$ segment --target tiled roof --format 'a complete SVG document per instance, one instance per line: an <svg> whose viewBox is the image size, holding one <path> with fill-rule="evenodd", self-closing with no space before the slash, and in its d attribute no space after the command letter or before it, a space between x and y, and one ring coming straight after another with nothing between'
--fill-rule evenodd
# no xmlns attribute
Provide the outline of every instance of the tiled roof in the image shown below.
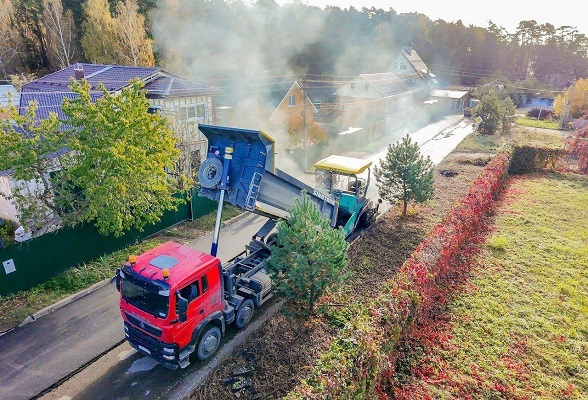
<svg viewBox="0 0 588 400"><path fill-rule="evenodd" d="M112 65L85 64L77 63L77 64L35 80L24 86L21 90L20 108L19 112L24 115L30 101L35 100L40 104L36 115L41 119L46 118L50 112L56 112L59 118L66 118L61 109L63 98L75 98L76 94L70 91L69 86L72 79L76 79L76 69L83 71L83 76L91 85L92 102L104 95L99 89L100 83L110 92L115 92L127 86L132 79L138 78L144 82L148 98L178 97L215 94L221 91L216 88L212 88L203 84L191 82L172 75L156 67L139 67Z"/></svg>
<svg viewBox="0 0 588 400"><path fill-rule="evenodd" d="M384 72L386 73L363 74L358 75L369 83L377 91L381 94L384 98L397 93L408 90L408 88L404 80L395 74L391 72Z"/></svg>
<svg viewBox="0 0 588 400"><path fill-rule="evenodd" d="M65 118L61 106L64 98L74 99L77 95L68 88L72 79L75 79L75 69L81 69L84 78L90 83L92 100L94 101L103 95L98 89L102 83L109 92L114 92L128 85L130 80L137 78L145 81L161 69L153 67L133 67L112 65L83 64L79 63L37 79L23 86L21 92L19 114L25 114L30 101L38 101L37 115L39 119L47 118L50 112L56 113L60 119Z"/></svg>
<svg viewBox="0 0 588 400"><path fill-rule="evenodd" d="M31 90L23 87L21 90L19 114L23 115L26 113L30 102L36 101L38 105L36 115L38 119L44 119L48 117L50 113L56 113L59 119L66 119L66 117L62 110L62 103L65 98L74 99L78 95L70 91L66 92L43 92L35 90ZM102 92L94 91L91 94L92 101L95 101L102 96Z"/></svg>
<svg viewBox="0 0 588 400"><path fill-rule="evenodd" d="M428 68L424 62L417 53L416 51L411 49L411 50L410 54L403 50L402 51L407 59L412 65L415 70L418 71L419 74L423 76L424 75L428 72ZM406 70L406 73L414 73L414 71Z"/></svg>
<svg viewBox="0 0 588 400"><path fill-rule="evenodd" d="M315 82L311 81L306 83L306 94L313 104L315 104L319 101L325 103L333 103L335 100L335 93L340 85L336 83L328 82Z"/></svg>
<svg viewBox="0 0 588 400"><path fill-rule="evenodd" d="M146 84L147 96L149 98L170 98L193 96L219 94L221 90L217 88L211 87L201 83L192 82L164 72L160 72L155 78Z"/></svg>

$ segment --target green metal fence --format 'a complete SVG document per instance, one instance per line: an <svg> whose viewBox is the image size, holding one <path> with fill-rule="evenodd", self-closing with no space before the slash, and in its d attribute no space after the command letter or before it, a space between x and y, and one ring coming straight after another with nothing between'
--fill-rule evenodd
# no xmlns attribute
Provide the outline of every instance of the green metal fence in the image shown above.
<svg viewBox="0 0 588 400"><path fill-rule="evenodd" d="M159 223L146 227L143 232L133 230L118 238L101 235L93 225L87 225L64 229L0 250L0 262L4 268L0 268L0 295L5 295L29 288L46 281L64 271L75 266L95 260L101 256L124 248L180 222L190 219L197 219L216 209L217 203L205 198L200 198L194 192L191 201L187 199L180 204L177 211L171 211L165 212Z"/></svg>

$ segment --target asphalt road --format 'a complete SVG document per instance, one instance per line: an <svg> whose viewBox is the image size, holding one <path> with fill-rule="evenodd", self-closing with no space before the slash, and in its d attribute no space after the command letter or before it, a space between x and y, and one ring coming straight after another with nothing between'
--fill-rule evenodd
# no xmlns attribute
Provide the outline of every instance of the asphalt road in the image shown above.
<svg viewBox="0 0 588 400"><path fill-rule="evenodd" d="M2 381L0 388L0 398L4 400L29 399L92 360L124 339L123 325L118 306L118 293L112 285L107 285L33 322L15 329L0 337L0 374Z"/></svg>
<svg viewBox="0 0 588 400"><path fill-rule="evenodd" d="M118 305L118 293L113 284L108 284L32 322L17 328L0 337L0 374L2 381L0 388L0 399L5 400L29 399L37 395L112 348L124 340L123 324ZM220 237L218 257L224 262L238 254L249 240L265 222L266 218L253 215L245 215L222 229ZM188 245L202 251L209 252L213 234L208 234Z"/></svg>

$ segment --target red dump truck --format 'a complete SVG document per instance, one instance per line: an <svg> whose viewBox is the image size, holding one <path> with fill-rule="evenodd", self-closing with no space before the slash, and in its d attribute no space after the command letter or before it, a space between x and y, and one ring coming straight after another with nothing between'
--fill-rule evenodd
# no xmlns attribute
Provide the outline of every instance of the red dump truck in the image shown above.
<svg viewBox="0 0 588 400"><path fill-rule="evenodd" d="M199 169L199 179L202 187L199 194L219 202L212 246L211 255L173 242L167 242L138 256L131 256L128 261L116 274L116 284L120 294L120 306L126 338L134 348L172 369L189 365L192 353L200 360L208 359L216 350L228 324L234 323L238 329L250 323L255 309L272 297L272 282L264 267L274 245L272 231L278 219L286 218L295 200L305 191L334 228L342 228L348 237L359 227L371 223L378 212L366 198L371 162L347 157L331 156L315 164L320 187L313 188L276 169L274 163L274 141L262 132L233 128L201 125L199 129L208 137L209 156ZM267 221L238 256L223 265L216 256L222 210L225 197L227 202L248 211L268 217Z"/></svg>
<svg viewBox="0 0 588 400"><path fill-rule="evenodd" d="M128 261L117 273L117 287L121 293L120 305L126 338L136 350L153 358L166 367L173 369L189 365L192 352L200 361L209 358L216 350L225 331L226 325L234 322L237 328L241 328L248 324L252 317L255 308L261 305L271 297L271 279L264 269L263 262L270 254L270 247L261 240L253 239L244 252L222 267L219 258L174 242L164 243L138 256L130 256Z"/></svg>

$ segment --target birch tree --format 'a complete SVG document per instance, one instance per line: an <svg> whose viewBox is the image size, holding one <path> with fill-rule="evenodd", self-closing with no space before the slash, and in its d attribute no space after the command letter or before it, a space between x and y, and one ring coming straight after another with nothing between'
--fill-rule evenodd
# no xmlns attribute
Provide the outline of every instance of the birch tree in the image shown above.
<svg viewBox="0 0 588 400"><path fill-rule="evenodd" d="M73 16L71 10L67 10L64 14L63 6L61 0L43 0L43 10L42 19L46 32L49 60L55 65L62 69L70 66L75 54L75 38Z"/></svg>
<svg viewBox="0 0 588 400"><path fill-rule="evenodd" d="M145 20L144 16L140 14L137 0L126 0L118 3L116 7L115 31L118 38L117 43L121 50L118 55L122 64L130 64L136 66L153 66L155 62L152 47L152 40L147 37L145 26Z"/></svg>

